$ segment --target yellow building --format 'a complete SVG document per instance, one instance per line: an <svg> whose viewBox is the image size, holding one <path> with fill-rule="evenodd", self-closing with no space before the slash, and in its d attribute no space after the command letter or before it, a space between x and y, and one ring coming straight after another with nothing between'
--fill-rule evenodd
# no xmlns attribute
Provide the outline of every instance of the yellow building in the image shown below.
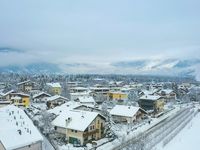
<svg viewBox="0 0 200 150"><path fill-rule="evenodd" d="M29 107L30 103L30 96L28 94L20 93L11 93L11 98L10 99L12 103L16 106L18 106Z"/></svg>
<svg viewBox="0 0 200 150"><path fill-rule="evenodd" d="M109 92L108 95L108 99L111 100L127 100L128 98L128 94L121 92Z"/></svg>
<svg viewBox="0 0 200 150"><path fill-rule="evenodd" d="M104 137L105 133L105 119L103 116L96 112L83 111L73 110L75 111L70 111L67 113L60 114L52 123L54 126L56 131L60 132L62 135L64 130L66 134L66 138L69 144L70 143L80 145L84 145L94 140L98 140Z"/></svg>
<svg viewBox="0 0 200 150"><path fill-rule="evenodd" d="M61 95L62 89L61 85L59 84L61 83L47 83L48 94L49 93L53 95Z"/></svg>

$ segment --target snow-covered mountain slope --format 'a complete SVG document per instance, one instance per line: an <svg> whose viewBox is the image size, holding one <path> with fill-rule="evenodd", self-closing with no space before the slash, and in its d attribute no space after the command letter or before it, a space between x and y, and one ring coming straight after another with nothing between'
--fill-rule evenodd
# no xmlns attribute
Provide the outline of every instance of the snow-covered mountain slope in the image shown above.
<svg viewBox="0 0 200 150"><path fill-rule="evenodd" d="M130 61L125 62L121 62L113 63L112 65L117 68L119 69L123 69L131 72L131 71L136 73L137 74L144 74L163 75L176 75L182 76L195 75L198 69L199 71L200 67L200 59L190 59L186 60L174 59L167 59L163 60L155 59L150 60L150 59L148 60Z"/></svg>
<svg viewBox="0 0 200 150"><path fill-rule="evenodd" d="M77 65L77 63L65 64L40 63L34 63L27 65L16 65L0 67L0 72L21 73L31 73L35 74L42 73L102 73L123 74L128 74L155 75L176 76L196 76L200 78L200 59L183 59L185 60L177 59L145 59L147 60L142 60L124 61L112 63L108 63L104 66L100 64L96 65L95 63L93 64L85 63L81 64L81 63Z"/></svg>
<svg viewBox="0 0 200 150"><path fill-rule="evenodd" d="M32 74L49 73L61 73L62 71L56 64L44 63L32 63L34 64L24 65L12 65L0 67L0 72L11 73L28 73Z"/></svg>

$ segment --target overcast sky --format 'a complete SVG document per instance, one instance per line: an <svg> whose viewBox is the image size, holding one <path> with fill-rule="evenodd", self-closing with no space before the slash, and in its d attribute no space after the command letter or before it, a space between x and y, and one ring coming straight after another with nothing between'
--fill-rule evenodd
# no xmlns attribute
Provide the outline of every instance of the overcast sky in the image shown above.
<svg viewBox="0 0 200 150"><path fill-rule="evenodd" d="M93 0L18 0L14 1L8 0L0 0L0 62L1 66L11 64L25 64L43 61L47 62L64 64L75 63L83 63L92 64L96 63L100 65L121 61L130 61L138 59L155 58L153 59L172 58L200 58L200 0L136 0L101 0L97 1ZM6 47L7 51L4 50Z"/></svg>

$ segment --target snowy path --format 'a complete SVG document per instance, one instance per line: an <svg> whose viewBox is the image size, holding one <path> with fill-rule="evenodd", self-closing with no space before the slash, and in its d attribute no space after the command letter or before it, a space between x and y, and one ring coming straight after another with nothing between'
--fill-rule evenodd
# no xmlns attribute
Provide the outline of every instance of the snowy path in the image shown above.
<svg viewBox="0 0 200 150"><path fill-rule="evenodd" d="M199 150L200 143L200 129L199 131L200 123L200 114L198 113L195 117L174 139L163 148L158 148L156 149L165 150Z"/></svg>
<svg viewBox="0 0 200 150"><path fill-rule="evenodd" d="M127 142L134 140L132 139L137 139L141 134L148 130L149 130L163 121L169 117L176 114L180 109L178 106L177 108L171 111L157 119L154 119L152 123L150 125L148 124L145 125L132 132L128 135L125 135L124 137L117 139L112 142L108 143L97 148L97 150L102 150L106 149L108 150L117 149L121 149L122 143L129 143Z"/></svg>

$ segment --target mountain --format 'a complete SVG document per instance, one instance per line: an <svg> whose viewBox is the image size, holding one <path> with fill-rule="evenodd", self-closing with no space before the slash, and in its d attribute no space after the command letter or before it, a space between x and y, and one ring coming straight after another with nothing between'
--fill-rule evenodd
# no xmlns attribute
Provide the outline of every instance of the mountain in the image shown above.
<svg viewBox="0 0 200 150"><path fill-rule="evenodd" d="M37 74L48 73L46 74L58 73L62 73L62 71L59 67L58 65L49 63L32 63L34 64L24 65L12 65L1 67L0 68L0 72L9 73L24 73Z"/></svg>
<svg viewBox="0 0 200 150"><path fill-rule="evenodd" d="M37 74L41 74L48 73L46 74L61 73L87 73L114 74L127 74L148 75L177 76L186 77L191 76L195 76L200 79L200 59L184 59L186 60L179 59L167 59L163 60L153 59L146 59L144 60L122 61L108 64L105 66L101 66L101 63L99 66L94 64L80 63L63 64L41 63L35 63L27 65L21 66L23 65L14 65L10 66L0 67L0 72L13 73L24 73Z"/></svg>
<svg viewBox="0 0 200 150"><path fill-rule="evenodd" d="M181 76L196 76L196 74L198 71L200 67L200 59L187 59L183 60L179 59L168 59L162 60L154 59L151 59L147 60L141 60L120 62L112 63L111 65L119 69L115 70L118 71L122 69L127 71L125 72L133 72L136 74L141 74L160 75Z"/></svg>

